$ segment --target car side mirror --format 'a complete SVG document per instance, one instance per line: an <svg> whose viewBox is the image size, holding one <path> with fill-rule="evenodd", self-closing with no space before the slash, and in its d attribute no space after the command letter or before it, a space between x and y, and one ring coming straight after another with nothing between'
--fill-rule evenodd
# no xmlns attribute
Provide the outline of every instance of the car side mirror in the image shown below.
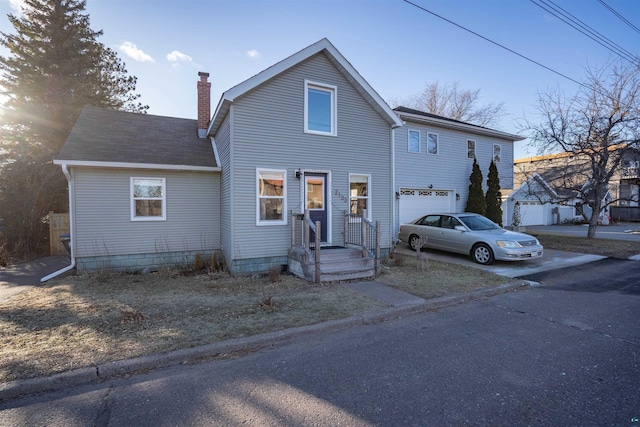
<svg viewBox="0 0 640 427"><path fill-rule="evenodd" d="M467 231L465 227L461 225L458 225L454 227L454 229L462 232L466 232Z"/></svg>

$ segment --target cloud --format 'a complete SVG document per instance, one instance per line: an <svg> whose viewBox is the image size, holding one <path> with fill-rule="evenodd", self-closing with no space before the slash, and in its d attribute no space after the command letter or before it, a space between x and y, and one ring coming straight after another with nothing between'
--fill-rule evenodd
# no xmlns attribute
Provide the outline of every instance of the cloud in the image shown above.
<svg viewBox="0 0 640 427"><path fill-rule="evenodd" d="M254 49L252 49L246 52L247 56L248 57L252 59L258 58L260 57L260 53L256 50Z"/></svg>
<svg viewBox="0 0 640 427"><path fill-rule="evenodd" d="M125 52L128 56L139 62L156 62L150 55L146 54L134 44L130 42L126 41L120 47L121 50Z"/></svg>
<svg viewBox="0 0 640 427"><path fill-rule="evenodd" d="M8 0L9 5L16 13L20 13L22 12L22 8L26 6L25 1L23 0Z"/></svg>
<svg viewBox="0 0 640 427"><path fill-rule="evenodd" d="M170 53L166 55L166 59L171 62L192 62L192 58L188 55L176 50L175 50Z"/></svg>

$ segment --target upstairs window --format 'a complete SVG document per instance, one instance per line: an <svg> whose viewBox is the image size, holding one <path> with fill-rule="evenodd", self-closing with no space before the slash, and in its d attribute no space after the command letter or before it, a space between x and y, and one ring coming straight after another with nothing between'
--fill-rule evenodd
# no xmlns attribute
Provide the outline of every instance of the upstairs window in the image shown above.
<svg viewBox="0 0 640 427"><path fill-rule="evenodd" d="M432 133L428 133L427 136L427 154L433 155L437 155L438 153L438 134Z"/></svg>
<svg viewBox="0 0 640 427"><path fill-rule="evenodd" d="M419 153L420 151L420 131L414 130L409 130L408 133L408 152L413 153Z"/></svg>
<svg viewBox="0 0 640 427"><path fill-rule="evenodd" d="M467 158L469 159L473 159L476 157L475 148L475 141L473 140L467 140Z"/></svg>
<svg viewBox="0 0 640 427"><path fill-rule="evenodd" d="M337 88L333 86L316 83L305 80L305 99L304 110L305 120L304 129L305 133L310 133L333 136L337 136L337 105L336 101L337 93Z"/></svg>
<svg viewBox="0 0 640 427"><path fill-rule="evenodd" d="M165 205L166 201L165 184L166 186L165 178L131 178L131 221L149 221L166 220L166 212Z"/></svg>
<svg viewBox="0 0 640 427"><path fill-rule="evenodd" d="M257 225L281 225L286 224L286 172L283 170L257 169L256 173L257 185L257 196L256 200L257 204Z"/></svg>

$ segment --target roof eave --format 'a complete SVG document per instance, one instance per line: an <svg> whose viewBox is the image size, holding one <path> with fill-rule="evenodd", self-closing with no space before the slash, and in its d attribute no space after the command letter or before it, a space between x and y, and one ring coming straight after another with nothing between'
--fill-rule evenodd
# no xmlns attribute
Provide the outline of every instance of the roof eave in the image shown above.
<svg viewBox="0 0 640 427"><path fill-rule="evenodd" d="M53 164L71 167L93 167L106 168L129 169L167 170L184 171L215 172L220 172L222 168L211 166L179 165L167 164L132 163L124 162L87 161L73 160L54 159Z"/></svg>
<svg viewBox="0 0 640 427"><path fill-rule="evenodd" d="M479 135L487 136L509 141L520 141L526 139L526 137L499 131L487 128L484 128L469 124L431 117L428 117L410 113L402 112L396 112L403 120L410 120L414 122L442 127L449 129L472 133Z"/></svg>

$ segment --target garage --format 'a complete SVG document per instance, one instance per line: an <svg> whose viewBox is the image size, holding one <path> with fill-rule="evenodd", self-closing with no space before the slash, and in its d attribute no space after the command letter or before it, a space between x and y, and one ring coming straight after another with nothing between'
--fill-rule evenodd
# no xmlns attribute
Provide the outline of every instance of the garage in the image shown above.
<svg viewBox="0 0 640 427"><path fill-rule="evenodd" d="M528 225L545 225L544 218L544 209L542 205L539 201L519 201L520 207L521 225L525 226Z"/></svg>
<svg viewBox="0 0 640 427"><path fill-rule="evenodd" d="M455 191L451 190L419 189L415 189L401 188L399 194L399 222L402 224L410 221L428 213L438 213L455 212Z"/></svg>

